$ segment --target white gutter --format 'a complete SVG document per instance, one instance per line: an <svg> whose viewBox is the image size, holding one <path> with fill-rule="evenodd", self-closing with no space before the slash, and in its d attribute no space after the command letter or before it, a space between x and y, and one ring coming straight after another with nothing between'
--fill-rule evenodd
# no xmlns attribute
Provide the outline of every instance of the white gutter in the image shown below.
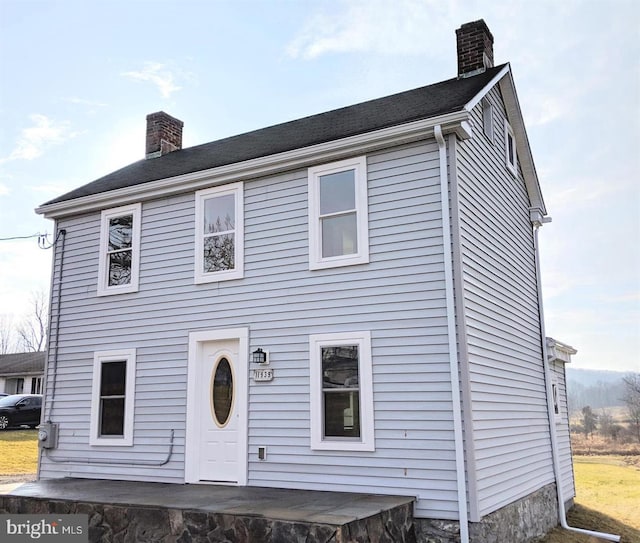
<svg viewBox="0 0 640 543"><path fill-rule="evenodd" d="M453 272L452 263L450 215L447 167L447 149L441 126L437 124L434 128L434 135L438 145L439 154L440 188L443 236L443 249L448 337L454 431L458 504L460 531L460 543L469 543L469 532L467 506L467 496L461 404L456 332Z"/></svg>
<svg viewBox="0 0 640 543"><path fill-rule="evenodd" d="M548 414L549 421L553 464L555 477L560 523L565 530L571 531L606 540L616 542L620 542L620 536L616 535L572 527L567 524L564 495L562 488L562 481L555 422L555 412L553 404L552 380L549 365L545 329L544 312L542 298L539 251L538 234L539 228L543 222L550 222L549 218L541 217L538 213L534 213L533 219L534 233L534 241L537 287L543 364L545 377Z"/></svg>

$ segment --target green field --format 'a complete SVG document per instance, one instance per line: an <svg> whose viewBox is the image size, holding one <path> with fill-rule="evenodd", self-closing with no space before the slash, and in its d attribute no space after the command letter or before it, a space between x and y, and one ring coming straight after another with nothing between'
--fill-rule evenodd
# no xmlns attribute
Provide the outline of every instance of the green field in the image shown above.
<svg viewBox="0 0 640 543"><path fill-rule="evenodd" d="M573 458L577 492L576 505L568 514L568 525L585 529L622 535L622 543L640 543L640 517L638 510L640 503L640 457L604 456L578 456ZM0 476L36 473L37 455L38 451L36 430L0 431ZM594 538L556 528L539 543L598 543Z"/></svg>

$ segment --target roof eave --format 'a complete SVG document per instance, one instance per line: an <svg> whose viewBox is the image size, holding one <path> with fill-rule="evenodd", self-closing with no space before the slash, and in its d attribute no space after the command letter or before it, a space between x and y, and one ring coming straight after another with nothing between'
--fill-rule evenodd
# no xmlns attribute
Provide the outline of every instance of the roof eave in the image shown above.
<svg viewBox="0 0 640 543"><path fill-rule="evenodd" d="M123 205L134 202L169 196L173 194L188 192L229 182L269 175L307 166L322 161L326 162L361 153L370 152L389 146L416 141L433 137L433 126L440 125L444 133L456 133L460 138L467 139L470 135L468 124L470 113L465 109L458 111L398 125L345 138L240 162L140 184L51 204L45 204L35 209L36 213L52 219Z"/></svg>

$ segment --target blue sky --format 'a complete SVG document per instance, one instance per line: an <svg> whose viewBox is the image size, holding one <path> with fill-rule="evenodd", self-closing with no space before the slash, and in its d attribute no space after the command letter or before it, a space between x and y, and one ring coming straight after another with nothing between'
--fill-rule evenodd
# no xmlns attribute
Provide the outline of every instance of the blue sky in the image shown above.
<svg viewBox="0 0 640 543"><path fill-rule="evenodd" d="M547 334L578 348L573 366L640 372L640 11L635 2L621 0L577 1L366 0L252 1L58 1L0 0L0 239L52 231L52 223L34 214L33 209L46 201L144 156L145 115L160 109L184 121L185 147L455 77L455 29L465 22L484 18L493 34L496 64L510 61L547 207L553 219L540 233ZM0 241L0 317L17 322L28 310L31 293L49 287L51 251L40 250L35 239Z"/></svg>

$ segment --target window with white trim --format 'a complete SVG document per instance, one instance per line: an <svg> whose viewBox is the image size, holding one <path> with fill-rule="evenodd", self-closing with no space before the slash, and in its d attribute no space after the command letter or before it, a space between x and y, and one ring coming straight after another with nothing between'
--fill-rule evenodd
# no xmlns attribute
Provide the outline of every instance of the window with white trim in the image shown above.
<svg viewBox="0 0 640 543"><path fill-rule="evenodd" d="M311 450L375 451L372 376L371 341L370 332L356 332L310 335L310 365L311 371L310 404Z"/></svg>
<svg viewBox="0 0 640 543"><path fill-rule="evenodd" d="M492 143L494 143L494 137L493 114L493 107L490 102L487 98L483 98L481 102L482 107L483 125L483 129L484 133L490 141Z"/></svg>
<svg viewBox="0 0 640 543"><path fill-rule="evenodd" d="M559 392L559 388L556 376L554 375L552 378L552 400L553 404L554 412L556 419L561 419L560 401Z"/></svg>
<svg viewBox="0 0 640 543"><path fill-rule="evenodd" d="M195 265L195 283L201 283L243 278L244 248L243 190L243 183L234 183L198 191L196 192Z"/></svg>
<svg viewBox="0 0 640 543"><path fill-rule="evenodd" d="M506 164L509 170L515 175L517 175L517 157L516 142L513 131L509 123L505 119L505 156Z"/></svg>
<svg viewBox="0 0 640 543"><path fill-rule="evenodd" d="M133 445L133 431L135 380L136 349L126 349L124 350L103 351L94 353L90 438L90 445L129 446Z"/></svg>
<svg viewBox="0 0 640 543"><path fill-rule="evenodd" d="M309 220L309 265L311 270L368 263L369 257L366 157L363 156L314 167L308 168Z"/></svg>
<svg viewBox="0 0 640 543"><path fill-rule="evenodd" d="M98 296L135 292L138 291L140 241L141 213L141 203L101 211L101 220L100 248L99 263L99 275L97 291Z"/></svg>

